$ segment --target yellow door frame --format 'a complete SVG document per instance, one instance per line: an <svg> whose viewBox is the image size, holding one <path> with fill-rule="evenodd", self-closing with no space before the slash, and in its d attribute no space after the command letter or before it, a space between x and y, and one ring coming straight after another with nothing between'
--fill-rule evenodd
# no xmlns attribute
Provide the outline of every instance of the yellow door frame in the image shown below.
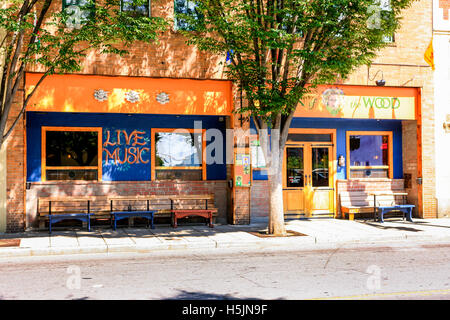
<svg viewBox="0 0 450 320"><path fill-rule="evenodd" d="M335 219L337 215L337 211L336 209L337 205L336 182L337 165L336 154L336 129L296 128L289 129L289 134L331 134L331 142L300 142L290 143L287 140L284 152L283 163L283 172L282 174L283 190L288 189L286 185L286 148L288 147L303 146L305 151L308 148L304 148L309 145L309 150L316 145L320 145L329 146L331 149L331 153L329 158L330 178L330 187L333 188L332 207L332 212ZM308 205L306 201L305 206L305 213L309 215L310 208L307 207ZM306 171L306 166L311 166L311 164L307 164L305 161L305 173ZM304 152L304 159L306 159L306 155Z"/></svg>

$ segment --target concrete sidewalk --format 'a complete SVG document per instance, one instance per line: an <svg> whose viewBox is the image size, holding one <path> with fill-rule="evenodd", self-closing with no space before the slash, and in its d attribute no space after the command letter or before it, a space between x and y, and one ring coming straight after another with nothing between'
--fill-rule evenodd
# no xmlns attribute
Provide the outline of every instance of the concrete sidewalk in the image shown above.
<svg viewBox="0 0 450 320"><path fill-rule="evenodd" d="M379 223L372 220L360 220L352 221L336 219L307 219L286 221L286 229L303 234L303 236L275 237L268 237L261 234L267 227L267 223L253 223L249 225L238 226L230 225L217 225L213 228L192 225L180 226L176 229L169 227L156 226L155 229L139 228L119 228L115 231L105 228L92 228L90 232L83 230L54 231L51 236L45 231L38 232L34 231L17 234L0 234L0 258L19 256L29 256L73 254L128 252L145 253L166 250L220 248L246 248L250 249L271 248L314 249L326 244L339 245L347 243L365 243L399 241L405 241L409 243L416 241L450 241L450 219L414 219L414 223L396 219ZM19 240L13 244L13 239Z"/></svg>

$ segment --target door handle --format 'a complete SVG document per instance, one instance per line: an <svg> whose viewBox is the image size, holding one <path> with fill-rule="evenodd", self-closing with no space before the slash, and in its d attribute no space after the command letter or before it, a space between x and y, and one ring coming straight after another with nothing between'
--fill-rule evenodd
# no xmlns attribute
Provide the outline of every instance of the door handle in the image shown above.
<svg viewBox="0 0 450 320"><path fill-rule="evenodd" d="M310 187L312 184L311 179L311 175L309 175L309 183Z"/></svg>
<svg viewBox="0 0 450 320"><path fill-rule="evenodd" d="M305 175L305 179L304 186L307 186L308 184L308 179L306 173Z"/></svg>

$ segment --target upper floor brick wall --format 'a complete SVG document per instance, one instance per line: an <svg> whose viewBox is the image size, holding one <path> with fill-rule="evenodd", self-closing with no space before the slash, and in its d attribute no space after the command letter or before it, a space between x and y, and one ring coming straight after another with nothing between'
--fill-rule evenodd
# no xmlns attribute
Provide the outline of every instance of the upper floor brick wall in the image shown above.
<svg viewBox="0 0 450 320"><path fill-rule="evenodd" d="M150 44L135 42L132 47L127 48L130 54L122 57L114 55L102 55L92 51L83 62L83 69L80 73L102 75L114 75L160 77L192 78L209 79L225 79L223 67L219 62L224 62L225 57L213 55L205 52L201 52L194 47L186 44L186 38L176 31L172 25L167 31L161 33L158 43ZM374 62L390 64L405 64L424 65L423 54L430 40L432 29L432 2L428 0L416 0L409 9L404 11L401 29L395 35L395 42L382 50ZM151 15L173 19L174 11L174 0L152 0L151 5ZM56 11L62 9L61 1L57 1L52 5L52 10ZM38 68L32 71L40 71Z"/></svg>
<svg viewBox="0 0 450 320"><path fill-rule="evenodd" d="M402 64L417 65L426 65L424 58L425 51L428 46L432 36L432 0L417 0L412 3L411 7L404 11L402 16L401 27L395 34L395 42L379 52L378 57L373 61L377 63Z"/></svg>

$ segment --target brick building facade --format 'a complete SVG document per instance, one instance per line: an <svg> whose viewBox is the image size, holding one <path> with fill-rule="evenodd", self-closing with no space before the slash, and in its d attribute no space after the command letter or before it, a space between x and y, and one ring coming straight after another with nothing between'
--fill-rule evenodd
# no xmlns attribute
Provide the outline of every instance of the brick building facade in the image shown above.
<svg viewBox="0 0 450 320"><path fill-rule="evenodd" d="M341 88L345 92L349 90L378 90L374 81L384 78L387 89L392 88L409 98L414 99L412 118L392 120L337 120L328 127L322 122L327 118L298 116L293 123L293 133L308 135L310 130L324 130L324 135L330 134L330 140L320 152L327 152L330 160L330 172L335 174L329 177L331 189L329 207L325 211L326 215L338 217L337 193L341 190L355 190L362 187L366 190L406 189L409 194L409 201L416 205L415 217L430 218L437 217L435 159L436 161L434 91L433 72L422 58L433 33L432 25L433 3L428 0L421 0L413 3L412 7L405 11L401 29L394 36L394 41L382 51L370 66L362 67L341 83L330 84L330 88ZM218 223L245 223L257 219L265 219L268 215L268 187L261 169L253 168L250 188L236 186L233 178L234 166L228 164L218 167L206 167L206 177L198 181L164 180L145 178L128 180L124 177L114 179L121 174L116 169L111 179L107 179L104 149L100 158L103 163L102 179L95 181L52 181L44 178L45 170L40 162L42 158L40 147L42 143L40 135L43 127L103 127L103 142L108 127L112 133L122 123L126 123L125 118L110 119L108 125L102 125L103 105L93 99L94 87L90 87L90 101L98 106L82 120L76 114L86 112L78 108L77 100L70 105L43 105L45 87L26 114L6 143L6 213L6 232L16 232L37 226L36 213L36 197L45 196L164 194L187 194L214 193L219 212ZM97 82L102 77L110 77L109 85L120 87L125 80L134 78L150 87L164 79L172 81L170 85L177 86L179 94L187 94L182 85L176 85L176 80L205 82L211 81L212 91L226 83L230 86L227 92L223 91L227 105L223 111L189 113L190 118L173 112L164 113L165 105L152 100L148 115L157 113L161 120L150 128L193 128L195 121L202 121L207 125L202 128L218 128L222 130L241 127L242 122L229 111L233 107L239 107L239 98L235 88L226 80L223 68L225 57L208 54L186 45L184 37L173 28L160 35L160 44L135 43L128 56L120 57L91 53L83 64L84 68L76 77L89 80L100 89L105 82ZM347 141L363 130L368 131L391 132L392 140L387 148L395 150L386 178L372 178L348 179L350 162L340 168L337 163L340 155L349 157ZM155 16L172 17L174 10L174 0L166 0L151 4L151 13ZM146 121L137 109L133 111L134 104L127 102L119 117L131 116L140 117L137 121ZM33 83L33 76L41 70L29 70L24 84L25 88ZM15 102L11 119L20 111L22 93ZM53 10L60 10L61 4L55 3ZM176 93L169 92L170 99L175 99ZM127 135L135 128L126 127ZM369 96L378 96L377 91L373 91ZM60 120L63 113L67 121ZM150 92L143 89L144 96ZM156 139L153 134L149 139Z"/></svg>

